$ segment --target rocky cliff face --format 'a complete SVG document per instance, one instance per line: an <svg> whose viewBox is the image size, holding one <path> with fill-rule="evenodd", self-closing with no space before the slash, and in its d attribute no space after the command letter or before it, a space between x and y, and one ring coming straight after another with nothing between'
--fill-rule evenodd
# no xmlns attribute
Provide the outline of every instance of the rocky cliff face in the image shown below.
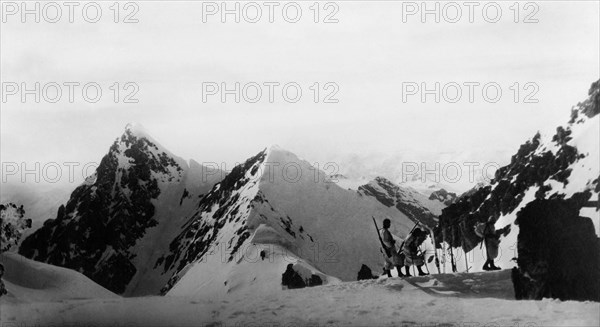
<svg viewBox="0 0 600 327"><path fill-rule="evenodd" d="M394 207L411 219L413 222L422 224L432 229L437 223L437 217L441 212L442 209L446 206L445 201L440 200L432 194L428 197L410 188L405 188L397 185L385 178L379 176L369 183L359 187L358 193L373 197L383 204L389 207Z"/></svg>
<svg viewBox="0 0 600 327"><path fill-rule="evenodd" d="M513 274L517 299L528 299L557 298L562 300L599 301L600 297L600 240L594 232L594 226L590 219L579 215L580 208L585 204L587 196L581 194L566 200L557 198L549 199L537 199L530 203L519 212L516 224L521 228L518 237L518 265Z"/></svg>
<svg viewBox="0 0 600 327"><path fill-rule="evenodd" d="M448 206L452 204L456 201L458 197L457 197L456 193L446 191L445 189L441 189L431 193L429 197L429 200L436 200L443 203L444 205Z"/></svg>
<svg viewBox="0 0 600 327"><path fill-rule="evenodd" d="M509 164L499 169L490 184L473 190L442 211L436 231L437 240L444 241L452 247L461 247L466 251L474 250L483 239L474 233L474 226L480 222L494 222L504 235L501 246L505 254L499 258L507 268L512 257L517 257L522 274L539 276L552 290L535 290L544 296L563 297L564 291L556 289L556 276L566 276L563 272L565 265L549 261L546 251L557 246L556 240L563 239L566 244L572 244L579 236L587 240L577 243L580 251L588 251L596 257L600 257L595 241L598 232L598 205L600 166L599 139L600 83L595 81L588 94L588 98L573 108L569 122L563 126L559 126L553 135L536 134L522 145L512 157ZM567 252L557 250L556 256L566 258ZM540 266L547 266L546 273L537 274ZM565 298L578 298L582 293L571 294ZM569 277L561 280L568 284L575 280ZM573 269L571 276L582 276ZM594 263L589 268L599 273ZM594 284L588 278L585 283ZM565 212L558 216L556 212ZM569 270L573 265L567 264Z"/></svg>
<svg viewBox="0 0 600 327"><path fill-rule="evenodd" d="M565 126L559 126L554 135L543 138L539 132L531 139L525 142L511 159L510 164L500 168L490 184L460 198L453 204L443 210L438 227L438 232L461 234L451 246L461 247L460 240L465 239L464 247L468 251L476 246L481 240L473 231L473 227L476 223L491 220L495 222L502 216L509 215L527 203L522 203L527 191L535 189L535 198L542 199L552 196L565 198L577 192L586 192L591 199L593 193L597 199L598 193L595 189L597 184L598 168L594 147L599 141L593 137L597 131L598 117L598 81L592 85L589 98L573 109L571 121ZM574 131L579 137L576 143L573 138ZM575 170L577 176L572 176Z"/></svg>

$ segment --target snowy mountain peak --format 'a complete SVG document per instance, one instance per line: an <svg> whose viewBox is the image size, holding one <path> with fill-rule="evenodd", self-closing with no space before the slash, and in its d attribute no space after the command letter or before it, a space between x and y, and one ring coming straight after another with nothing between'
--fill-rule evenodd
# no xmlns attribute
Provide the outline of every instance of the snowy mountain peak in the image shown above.
<svg viewBox="0 0 600 327"><path fill-rule="evenodd" d="M128 123L125 127L124 132L118 140L117 138L117 142L125 146L121 145L121 149L122 148L130 147L132 143L135 143L139 140L145 140L144 143L146 143L155 154L159 154L163 153L168 156L173 158L179 165L183 167L187 165L187 162L181 158L175 155L163 146L154 138L151 135L140 123Z"/></svg>
<svg viewBox="0 0 600 327"><path fill-rule="evenodd" d="M363 263L375 268L381 264L378 239L366 231L373 231L372 215L381 222L385 217L392 218L394 234L404 238L414 225L409 217L394 207L387 206L370 196L364 196L353 190L346 190L331 182L326 173L317 169L291 152L278 147L271 147L260 152L236 167L204 197L179 234L170 245L171 253L159 259L156 264L173 275L162 292L171 295L220 294L252 288L253 278L269 280L257 285L261 292L280 289L281 274L288 270L287 264L294 264L294 271L304 271L307 278L317 274L324 284L336 279L353 280ZM266 256L273 259L257 262L252 259L257 247L264 250ZM320 249L319 255L315 255L316 246Z"/></svg>
<svg viewBox="0 0 600 327"><path fill-rule="evenodd" d="M134 135L142 137L148 135L147 131L146 130L143 126L142 124L135 122L131 122L126 124L125 128L125 132L128 132Z"/></svg>
<svg viewBox="0 0 600 327"><path fill-rule="evenodd" d="M168 243L180 229L180 222L197 204L201 196L216 182L220 181L220 174L213 174L209 180L203 179L201 165L190 167L185 160L175 156L151 138L139 124L128 124L123 134L113 142L108 152L102 159L92 179L75 189L66 205L60 207L55 219L45 221L44 226L23 241L18 253L33 259L77 270L101 285L119 294L156 294L166 280L147 263L168 249Z"/></svg>
<svg viewBox="0 0 600 327"><path fill-rule="evenodd" d="M134 122L129 122L125 127L123 135L126 136L131 136L135 137L139 139L148 139L146 140L153 142L151 143L156 143L156 141L148 132L144 127L142 124Z"/></svg>
<svg viewBox="0 0 600 327"><path fill-rule="evenodd" d="M263 150L264 151L261 152L266 154L266 162L270 162L278 160L276 158L282 155L295 157L297 159L296 155L290 151L278 145L274 144L273 144Z"/></svg>
<svg viewBox="0 0 600 327"><path fill-rule="evenodd" d="M269 151L273 151L284 150L282 147L277 144L271 144L268 148Z"/></svg>

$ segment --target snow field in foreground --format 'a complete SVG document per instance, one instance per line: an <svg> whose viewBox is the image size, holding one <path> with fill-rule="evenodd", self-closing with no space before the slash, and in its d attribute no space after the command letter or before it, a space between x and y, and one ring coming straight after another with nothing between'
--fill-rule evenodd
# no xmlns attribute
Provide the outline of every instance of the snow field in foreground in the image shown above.
<svg viewBox="0 0 600 327"><path fill-rule="evenodd" d="M327 326L435 326L445 323L450 326L598 326L600 322L600 303L549 300L537 301L513 301L509 270L496 272L438 275L405 279L394 278L342 283L295 290L284 290L260 296L252 293L242 294L219 300L206 299L202 300L174 296L156 297L71 300L14 304L0 301L2 308L0 319L5 323L55 325L76 324L99 326L212 326Z"/></svg>

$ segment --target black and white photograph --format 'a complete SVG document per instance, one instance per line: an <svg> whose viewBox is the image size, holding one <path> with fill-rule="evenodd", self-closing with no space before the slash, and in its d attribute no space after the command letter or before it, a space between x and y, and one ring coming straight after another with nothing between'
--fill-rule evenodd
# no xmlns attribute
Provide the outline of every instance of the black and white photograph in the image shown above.
<svg viewBox="0 0 600 327"><path fill-rule="evenodd" d="M600 0L462 0L262 0L0 0L0 327L132 327L177 326L220 327L341 327L345 326L452 327L600 327Z"/></svg>

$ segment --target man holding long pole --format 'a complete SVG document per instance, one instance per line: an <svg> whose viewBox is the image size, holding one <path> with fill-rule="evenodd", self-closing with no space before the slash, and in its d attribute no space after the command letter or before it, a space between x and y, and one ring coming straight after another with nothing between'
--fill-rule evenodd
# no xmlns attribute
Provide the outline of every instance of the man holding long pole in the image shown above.
<svg viewBox="0 0 600 327"><path fill-rule="evenodd" d="M403 265L403 261L398 252L396 247L396 243L389 229L391 225L391 220L386 218L383 222L383 227L380 231L378 228L378 235L383 249L384 265L384 274L387 274L388 277L392 277L391 272L392 267L396 267L399 276L403 276L403 275L400 269ZM373 216L373 219L377 229L377 224Z"/></svg>

